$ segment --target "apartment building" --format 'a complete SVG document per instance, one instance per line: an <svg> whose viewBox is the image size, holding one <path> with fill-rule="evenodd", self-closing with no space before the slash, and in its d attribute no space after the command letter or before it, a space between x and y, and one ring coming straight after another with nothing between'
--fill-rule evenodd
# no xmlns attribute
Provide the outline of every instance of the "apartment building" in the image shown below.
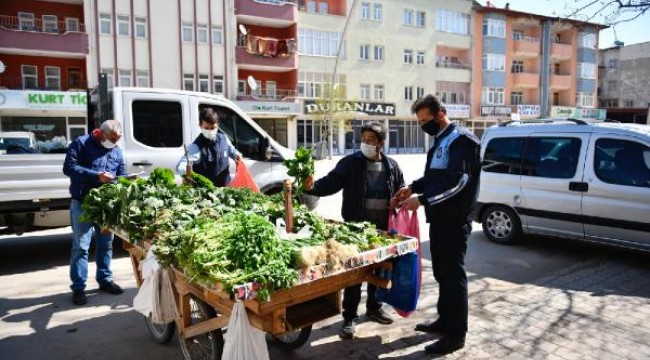
<svg viewBox="0 0 650 360"><path fill-rule="evenodd" d="M598 50L598 31L606 26L597 24L560 18L549 17L490 6L475 8L473 61L472 106L473 120L467 123L479 134L484 128L502 120L535 118L548 116L555 117L570 116L584 118L605 119L605 110L596 108Z"/></svg>
<svg viewBox="0 0 650 360"><path fill-rule="evenodd" d="M297 145L310 146L326 141L325 119L317 115L319 107L328 107L317 99L327 98L332 86L339 99L334 106L348 114L345 122L339 122L334 132L334 153L343 154L359 149L361 123L371 120L383 121L390 133L386 147L388 153L424 152L428 147L428 137L424 136L409 109L414 100L428 93L440 95L453 119L466 119L470 118L471 45L471 1L458 1L452 2L417 0L402 1L372 0L351 1L341 0L309 0L299 2L299 48L300 60L298 86L298 95L304 99L303 113L297 119ZM337 58L339 45L342 53Z"/></svg>
<svg viewBox="0 0 650 360"><path fill-rule="evenodd" d="M650 41L626 46L620 45L600 50L599 63L598 94L599 105L607 110L608 118L624 122L641 123L648 123L648 110L650 106L650 89L647 85L650 81Z"/></svg>
<svg viewBox="0 0 650 360"><path fill-rule="evenodd" d="M55 138L64 143L77 136L86 132L86 57L88 53L88 37L84 20L84 11L83 0L57 1L16 0L0 2L0 88L0 131L29 131L34 133L38 141L46 142Z"/></svg>

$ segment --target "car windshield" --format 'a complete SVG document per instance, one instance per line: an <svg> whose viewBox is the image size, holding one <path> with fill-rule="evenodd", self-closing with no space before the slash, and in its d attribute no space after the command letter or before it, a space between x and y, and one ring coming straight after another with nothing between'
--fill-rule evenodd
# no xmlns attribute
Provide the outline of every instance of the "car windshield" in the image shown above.
<svg viewBox="0 0 650 360"><path fill-rule="evenodd" d="M30 147L30 143L29 139L25 138L0 138L0 150L6 150L11 146L19 146L28 148Z"/></svg>

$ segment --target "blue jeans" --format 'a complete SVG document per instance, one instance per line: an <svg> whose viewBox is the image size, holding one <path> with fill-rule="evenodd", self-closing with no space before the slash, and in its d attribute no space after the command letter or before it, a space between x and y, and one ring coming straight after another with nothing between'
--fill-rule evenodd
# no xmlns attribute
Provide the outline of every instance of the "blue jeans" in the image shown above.
<svg viewBox="0 0 650 360"><path fill-rule="evenodd" d="M70 262L70 278L72 282L71 290L84 290L86 286L86 282L88 274L88 257L90 244L94 234L95 239L96 257L96 262L97 268L96 275L96 279L99 284L103 284L112 281L112 273L110 267L112 256L112 251L113 233L101 234L100 228L97 224L81 222L80 217L83 211L80 201L71 200L70 211L70 215L73 234L72 237L72 246Z"/></svg>

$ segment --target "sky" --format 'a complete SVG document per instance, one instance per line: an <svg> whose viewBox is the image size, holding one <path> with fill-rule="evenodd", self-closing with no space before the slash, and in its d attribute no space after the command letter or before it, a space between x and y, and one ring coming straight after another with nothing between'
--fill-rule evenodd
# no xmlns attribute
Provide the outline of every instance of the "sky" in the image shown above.
<svg viewBox="0 0 650 360"><path fill-rule="evenodd" d="M505 3L510 3L510 9L513 10L538 14L548 16L565 16L569 14L580 5L590 2L589 0L491 0L489 1L497 7L505 7ZM628 45L650 41L650 11L647 11L645 14L630 22L619 23L615 28L618 39ZM614 45L615 36L612 28L600 31L599 48L607 48ZM593 18L590 22L606 24L606 20L600 15ZM595 5L594 7L584 11L584 14L590 16L596 13L598 9ZM486 0L479 1L482 5L486 5Z"/></svg>

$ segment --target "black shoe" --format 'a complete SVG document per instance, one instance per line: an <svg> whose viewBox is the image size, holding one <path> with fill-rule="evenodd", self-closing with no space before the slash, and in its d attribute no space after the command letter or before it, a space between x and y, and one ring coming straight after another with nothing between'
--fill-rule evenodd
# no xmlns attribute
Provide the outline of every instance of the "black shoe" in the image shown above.
<svg viewBox="0 0 650 360"><path fill-rule="evenodd" d="M117 295L123 293L123 289L113 281L109 281L111 282L101 283L99 289L102 291Z"/></svg>
<svg viewBox="0 0 650 360"><path fill-rule="evenodd" d="M355 321L353 320L344 320L343 326L341 328L339 332L339 337L342 339L346 340L353 339L355 330Z"/></svg>
<svg viewBox="0 0 650 360"><path fill-rule="evenodd" d="M436 320L436 321L429 323L420 323L416 325L415 330L416 331L431 333L442 333L443 329L442 324L440 320Z"/></svg>
<svg viewBox="0 0 650 360"><path fill-rule="evenodd" d="M441 339L434 343L425 347L425 352L429 354L437 354L441 355L448 354L452 353L464 347L465 345L465 337L455 337L445 336L441 338Z"/></svg>
<svg viewBox="0 0 650 360"><path fill-rule="evenodd" d="M87 298L85 294L84 290L73 290L72 302L76 305L83 305L87 303Z"/></svg>
<svg viewBox="0 0 650 360"><path fill-rule="evenodd" d="M392 317L388 314L381 308L380 308L376 310L371 310L366 312L366 316L371 320L378 323L386 325L394 323Z"/></svg>

